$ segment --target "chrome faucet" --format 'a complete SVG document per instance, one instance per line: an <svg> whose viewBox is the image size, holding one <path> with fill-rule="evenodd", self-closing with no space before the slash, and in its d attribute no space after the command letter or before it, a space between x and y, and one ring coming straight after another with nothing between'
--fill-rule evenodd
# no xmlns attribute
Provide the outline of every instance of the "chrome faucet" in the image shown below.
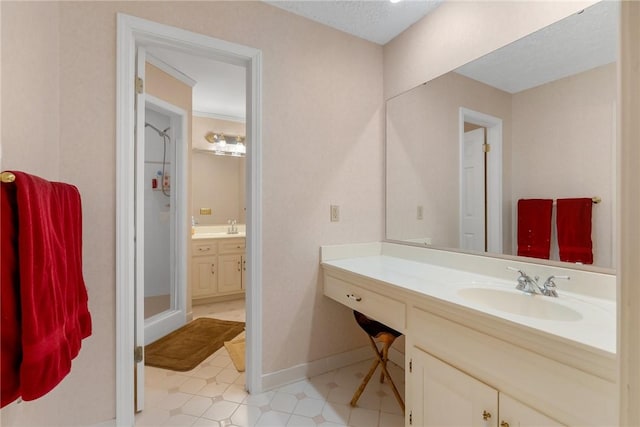
<svg viewBox="0 0 640 427"><path fill-rule="evenodd" d="M518 284L515 288L529 294L534 294L538 293L542 295L553 297L558 297L555 281L557 279L564 279L569 280L571 276L555 276L553 275L546 279L542 286L539 285L539 276L531 277L521 270L513 267L507 267L507 269L519 272L519 277L517 278Z"/></svg>
<svg viewBox="0 0 640 427"><path fill-rule="evenodd" d="M230 218L228 221L229 226L228 229L228 234L238 234L238 231L236 223L237 223L236 219L231 220Z"/></svg>

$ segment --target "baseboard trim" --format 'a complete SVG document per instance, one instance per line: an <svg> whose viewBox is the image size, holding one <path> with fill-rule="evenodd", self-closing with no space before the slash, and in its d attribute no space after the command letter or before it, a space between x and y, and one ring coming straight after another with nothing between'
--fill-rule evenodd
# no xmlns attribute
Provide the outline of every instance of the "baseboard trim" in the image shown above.
<svg viewBox="0 0 640 427"><path fill-rule="evenodd" d="M299 381L356 363L366 360L373 360L372 349L368 346L364 346L357 349L317 360L301 364L281 370L263 375L262 380L263 391L274 389L295 382ZM389 353L389 360L404 369L404 354L392 347Z"/></svg>

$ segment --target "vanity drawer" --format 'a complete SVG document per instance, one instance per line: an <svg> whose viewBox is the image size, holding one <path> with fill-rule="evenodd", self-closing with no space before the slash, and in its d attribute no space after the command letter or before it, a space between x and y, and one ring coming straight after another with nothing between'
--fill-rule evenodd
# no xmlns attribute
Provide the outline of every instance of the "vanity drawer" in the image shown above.
<svg viewBox="0 0 640 427"><path fill-rule="evenodd" d="M192 256L196 256L213 255L217 254L218 247L217 243L213 241L208 242L194 243L192 249Z"/></svg>
<svg viewBox="0 0 640 427"><path fill-rule="evenodd" d="M406 326L406 305L402 302L389 298L378 293L325 274L324 283L324 294L340 303L360 312L386 325L404 333Z"/></svg>
<svg viewBox="0 0 640 427"><path fill-rule="evenodd" d="M219 243L219 251L222 255L222 253L233 253L244 252L245 248L245 239L241 238L235 239L222 239Z"/></svg>

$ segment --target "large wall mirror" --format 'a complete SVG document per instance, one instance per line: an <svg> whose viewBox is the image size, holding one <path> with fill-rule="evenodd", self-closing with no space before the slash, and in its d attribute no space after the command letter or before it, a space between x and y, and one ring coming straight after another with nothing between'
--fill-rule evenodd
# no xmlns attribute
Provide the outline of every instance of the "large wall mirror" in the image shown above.
<svg viewBox="0 0 640 427"><path fill-rule="evenodd" d="M603 1L539 31L387 101L386 138L386 236L388 240L443 248L492 254L517 255L518 200L523 199L551 199L553 204L550 260L559 260L556 224L556 203L559 198L594 198L591 213L593 267L612 269L616 266L615 220L616 216L616 107L619 3Z"/></svg>

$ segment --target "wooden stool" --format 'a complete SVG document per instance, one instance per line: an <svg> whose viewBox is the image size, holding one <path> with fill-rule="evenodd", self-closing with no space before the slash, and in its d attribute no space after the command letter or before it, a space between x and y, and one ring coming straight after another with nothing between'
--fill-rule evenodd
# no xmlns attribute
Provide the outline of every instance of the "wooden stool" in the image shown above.
<svg viewBox="0 0 640 427"><path fill-rule="evenodd" d="M354 407L379 364L381 367L380 383L384 383L385 376L404 414L405 410L405 405L387 369L388 352L390 347L395 340L401 333L354 310L354 316L358 324L367 334L376 357L369 371L354 394L350 403ZM382 344L382 348L378 349L375 339L379 340Z"/></svg>

